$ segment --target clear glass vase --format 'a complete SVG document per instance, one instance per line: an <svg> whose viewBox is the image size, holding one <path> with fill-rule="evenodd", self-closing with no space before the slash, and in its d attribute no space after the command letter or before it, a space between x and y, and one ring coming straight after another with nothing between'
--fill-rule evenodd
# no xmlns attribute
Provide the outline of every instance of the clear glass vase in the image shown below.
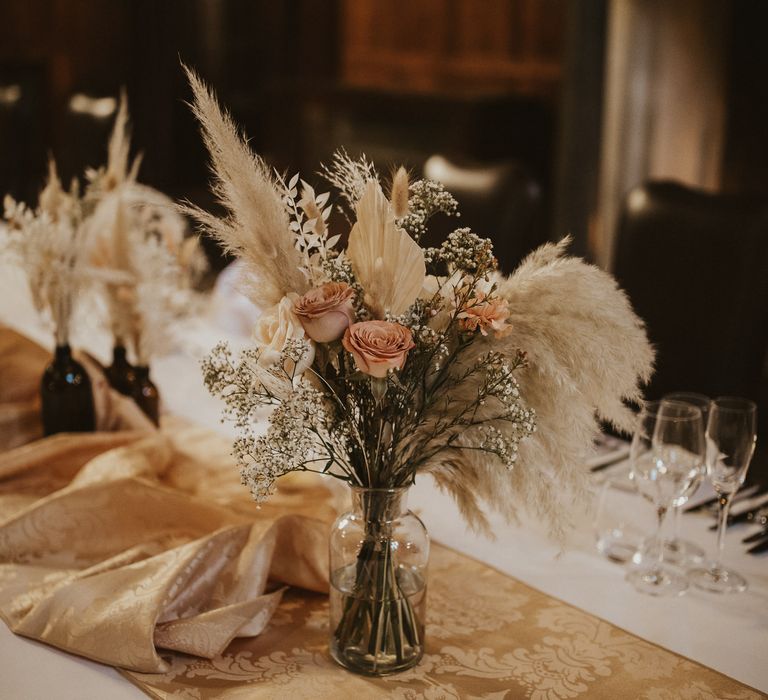
<svg viewBox="0 0 768 700"><path fill-rule="evenodd" d="M363 675L382 676L402 671L417 664L423 655L429 540L426 529L420 519L405 507L407 488L371 489L353 487L352 492L352 509L335 520L330 536L330 647L333 658L344 667Z"/></svg>

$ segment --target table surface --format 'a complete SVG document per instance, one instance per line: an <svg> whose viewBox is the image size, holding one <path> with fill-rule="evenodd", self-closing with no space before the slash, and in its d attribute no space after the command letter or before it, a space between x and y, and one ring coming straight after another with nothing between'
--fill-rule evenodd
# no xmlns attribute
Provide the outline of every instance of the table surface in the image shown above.
<svg viewBox="0 0 768 700"><path fill-rule="evenodd" d="M627 569L602 557L595 549L592 522L588 514L577 514L565 547L553 542L539 524L522 515L520 524L510 525L491 515L496 541L468 531L451 499L440 493L428 477L419 479L409 495L410 507L422 517L433 539L484 562L548 594L598 616L645 639L719 671L766 693L768 688L768 556L750 557L739 542L748 530L740 526L727 534L725 562L745 575L751 587L741 595L719 596L692 589L678 599L655 598L637 593L624 579ZM0 698L77 700L138 698L144 695L110 667L84 660L12 634L0 623ZM205 392L199 370L199 359L217 340L228 338L235 346L242 341L211 321L199 318L180 331L183 350L153 362L153 376L161 392L165 410L229 434L231 427L220 425L220 404ZM34 320L20 276L0 267L0 320L49 345L47 333ZM649 526L652 520L650 506L635 495L612 489L606 501L607 514ZM711 553L714 548L714 534L707 529L713 521L708 516L691 514L683 516L683 535ZM88 348L105 359L109 351L107 338L88 328Z"/></svg>

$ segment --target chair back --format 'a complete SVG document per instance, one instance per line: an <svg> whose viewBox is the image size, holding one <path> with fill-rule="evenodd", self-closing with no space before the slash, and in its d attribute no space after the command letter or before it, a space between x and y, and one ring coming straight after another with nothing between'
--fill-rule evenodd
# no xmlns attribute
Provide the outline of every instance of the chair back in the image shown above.
<svg viewBox="0 0 768 700"><path fill-rule="evenodd" d="M646 321L650 338L657 351L657 370L646 394L652 399L675 390L697 391L711 396L738 395L759 399L768 346L768 201L754 197L704 193L673 182L659 181L640 185L627 194L620 219L613 273L628 294L637 313Z"/></svg>

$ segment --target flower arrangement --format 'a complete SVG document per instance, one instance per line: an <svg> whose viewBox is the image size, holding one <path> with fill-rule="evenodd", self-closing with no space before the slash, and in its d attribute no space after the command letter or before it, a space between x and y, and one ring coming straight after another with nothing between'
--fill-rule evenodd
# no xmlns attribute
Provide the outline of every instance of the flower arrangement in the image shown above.
<svg viewBox="0 0 768 700"><path fill-rule="evenodd" d="M55 162L51 159L46 184L40 194L37 209L32 209L6 195L4 202L4 218L6 222L3 250L8 258L25 271L35 309L52 323L56 346L68 346L73 310L79 295L92 279L85 255L88 235L87 219L92 210L91 203L81 195L78 184L74 180L69 190L64 189L57 173Z"/></svg>
<svg viewBox="0 0 768 700"><path fill-rule="evenodd" d="M44 377L44 384L54 382L64 394L57 397L43 389L43 420L46 433L73 427L78 413L73 402L76 391L91 403L91 386L84 368L71 358L69 344L76 302L106 299L105 320L119 345L128 345L140 365L148 365L149 357L167 344L172 321L190 310L191 286L206 265L196 236L187 236L187 224L173 201L158 191L135 182L141 157L129 160L130 145L127 100L123 92L108 148L108 160L104 167L86 172L87 185L82 191L76 179L67 191L63 188L53 161L36 210L5 196L4 206L5 227L0 233L0 254L25 271L33 302L38 312L53 323L56 346L57 379ZM94 429L92 405L89 419L81 421L76 429ZM53 400L59 401L55 412L48 411ZM55 414L60 419L47 421L46 416ZM137 390L132 393L138 401L142 393Z"/></svg>
<svg viewBox="0 0 768 700"><path fill-rule="evenodd" d="M469 524L488 531L485 506L513 519L519 504L551 517L560 498L584 494L584 462L601 419L626 430L632 419L626 404L640 399L639 384L649 378L653 356L641 323L611 276L579 260L563 257L567 241L536 250L509 279L499 275L491 243L467 228L458 228L437 248L419 245L432 214L456 215L457 203L438 183L411 179L402 167L389 179L382 179L371 162L339 151L321 173L340 195L336 206L296 175L288 179L273 171L253 152L201 79L188 70L196 113L211 158L215 193L228 214L221 219L187 203L184 209L248 267L251 283L246 293L265 311L253 334L253 346L236 358L225 344L218 345L203 362L205 384L223 403L241 432L233 448L244 482L258 502L270 496L280 475L296 471L319 472L366 490L390 490L411 485L418 474L428 473L454 496ZM368 498L367 544L358 553L355 590L333 631L336 645L363 645L371 659L421 645L413 609L401 586L385 525L376 523L376 501ZM346 244L328 229L332 207L339 206L352 225ZM256 420L269 408L267 431L259 433Z"/></svg>

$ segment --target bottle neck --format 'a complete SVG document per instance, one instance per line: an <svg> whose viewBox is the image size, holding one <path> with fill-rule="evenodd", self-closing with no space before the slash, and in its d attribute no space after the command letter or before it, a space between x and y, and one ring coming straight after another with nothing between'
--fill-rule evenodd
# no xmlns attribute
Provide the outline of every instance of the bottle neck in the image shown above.
<svg viewBox="0 0 768 700"><path fill-rule="evenodd" d="M351 487L352 511L367 521L376 522L387 522L395 520L405 513L407 505L407 495L408 487L399 487L390 489L355 487Z"/></svg>
<svg viewBox="0 0 768 700"><path fill-rule="evenodd" d="M54 355L55 361L59 362L66 361L71 359L71 348L69 344L62 344L55 347Z"/></svg>
<svg viewBox="0 0 768 700"><path fill-rule="evenodd" d="M113 362L116 364L123 364L127 362L127 352L125 346L118 344L113 347Z"/></svg>

